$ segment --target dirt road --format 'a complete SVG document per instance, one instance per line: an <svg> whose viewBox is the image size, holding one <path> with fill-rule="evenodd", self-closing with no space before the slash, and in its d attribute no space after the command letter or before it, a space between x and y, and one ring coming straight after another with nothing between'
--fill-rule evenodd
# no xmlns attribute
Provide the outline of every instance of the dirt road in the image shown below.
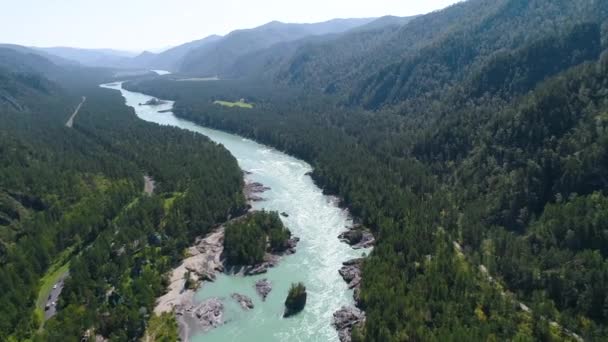
<svg viewBox="0 0 608 342"><path fill-rule="evenodd" d="M75 110L66 123L66 127L71 128L72 128L74 120L82 106L85 102L86 101L86 97L84 96L83 95L81 103L77 106Z"/></svg>
<svg viewBox="0 0 608 342"><path fill-rule="evenodd" d="M145 175L144 176L144 192L149 195L152 195L154 191L155 187L155 182L152 177Z"/></svg>
<svg viewBox="0 0 608 342"><path fill-rule="evenodd" d="M58 299L64 286L64 282L68 275L69 275L69 271L64 273L54 285L45 303L45 308L44 315L45 321L49 319L55 315L57 311L56 308Z"/></svg>

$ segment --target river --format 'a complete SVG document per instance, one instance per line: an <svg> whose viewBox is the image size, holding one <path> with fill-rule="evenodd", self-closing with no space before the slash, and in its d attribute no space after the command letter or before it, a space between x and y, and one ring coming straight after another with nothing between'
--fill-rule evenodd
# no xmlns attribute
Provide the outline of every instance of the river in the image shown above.
<svg viewBox="0 0 608 342"><path fill-rule="evenodd" d="M173 101L157 106L139 106L153 97L123 89L121 82L101 86L121 91L127 105L133 107L138 117L143 120L163 125L173 126L202 134L227 148L236 158L241 168L252 173L246 176L247 181L259 182L272 189L262 194L266 201L253 203L254 209L263 209L289 213L289 217L281 217L285 224L297 236L301 238L297 248L297 253L283 258L277 267L270 269L267 274L251 277L220 275L214 283L203 283L195 296L198 301L212 297L222 298L226 308L226 324L207 333L193 333L191 341L338 341L337 333L331 325L333 313L344 305L353 304L352 292L337 272L344 261L361 256L363 250L355 250L338 240L337 236L352 224L347 211L338 207L336 199L324 195L307 174L312 169L309 164L274 149L239 136L203 127L188 121L177 118L172 112L158 112L172 109ZM282 318L285 300L290 284L300 281L305 283L308 293L307 305L302 313L290 318ZM267 277L272 283L273 289L264 303L253 289L255 281ZM245 312L229 297L234 292L245 294L253 299L256 308Z"/></svg>

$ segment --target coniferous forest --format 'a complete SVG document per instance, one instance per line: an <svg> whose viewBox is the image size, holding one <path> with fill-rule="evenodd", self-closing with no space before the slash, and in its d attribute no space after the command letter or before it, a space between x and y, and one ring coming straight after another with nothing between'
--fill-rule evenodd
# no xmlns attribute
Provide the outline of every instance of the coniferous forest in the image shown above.
<svg viewBox="0 0 608 342"><path fill-rule="evenodd" d="M224 149L202 136L143 122L137 118L118 93L97 87L112 74L103 70L86 71L66 69L61 77L33 72L35 67L46 73L46 65L24 65L22 73L10 65L0 73L2 104L1 116L0 220L2 235L0 239L0 318L0 340L79 341L87 330L114 340L133 340L142 336L156 299L166 285L165 273L183 257L182 252L198 236L242 210L244 203L242 192L242 174L234 158ZM47 271L69 263L69 276L59 301L57 316L45 323L38 302L41 280ZM88 97L72 128L65 127L65 123L82 96ZM153 196L143 194L144 175L152 176L157 185Z"/></svg>
<svg viewBox="0 0 608 342"><path fill-rule="evenodd" d="M369 77L351 74L331 75L342 87L325 84L313 91L327 73L294 71L294 67L324 61L314 58L311 46L305 44L281 63L271 64L269 73L289 62L290 79L285 80L286 71L276 71L277 79L266 83L229 80L194 84L157 80L133 82L128 87L177 101L177 115L202 124L237 133L277 147L313 163L315 180L326 192L339 195L362 224L372 228L379 242L365 263L359 304L367 312L367 322L352 337L357 340L379 341L428 340L575 340L578 336L590 340L604 340L608 336L606 311L608 283L607 262L604 247L608 158L606 128L608 58L606 54L608 8L604 2L578 1L471 1L413 20L401 30L402 40L424 29L437 37L415 51L404 53L407 57ZM213 105L215 98L233 100L244 98L257 105L252 109L226 108ZM331 57L347 64L349 70L364 71L341 55ZM316 79L294 83L297 74ZM346 36L325 44L346 44ZM387 32L371 32L376 38ZM507 33L500 29L513 23Z"/></svg>
<svg viewBox="0 0 608 342"><path fill-rule="evenodd" d="M173 77L140 76L124 84L126 88L176 102L174 112L178 117L250 138L303 159L313 166L312 178L327 194L337 195L359 224L372 230L377 242L372 253L364 260L357 304L366 314L365 323L353 329L352 341L605 341L608 337L608 2L595 0L469 0L430 14L399 21L384 20L340 33L280 42L234 57L218 71L219 81L179 82L179 77L211 68L192 59ZM113 79L111 69L59 65L41 57L0 47L0 341L77 341L88 332L118 341L135 341L163 318L153 315L154 301L167 287L166 273L180 261L192 240L244 210L243 173L226 149L199 135L139 121L118 93L97 86ZM254 264L260 261L268 244L279 246L290 234L276 213L259 213L227 227L224 245L231 264ZM45 323L37 298L47 273L68 264L69 273L56 316ZM64 124L83 95L87 99L72 129ZM144 175L152 177L157 185L153 195L143 194ZM252 108L220 106L215 101L238 102L243 98Z"/></svg>

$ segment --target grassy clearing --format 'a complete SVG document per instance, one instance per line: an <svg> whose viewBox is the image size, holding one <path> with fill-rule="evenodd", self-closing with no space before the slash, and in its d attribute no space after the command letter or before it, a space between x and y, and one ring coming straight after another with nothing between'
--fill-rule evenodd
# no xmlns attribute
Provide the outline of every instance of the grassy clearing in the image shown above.
<svg viewBox="0 0 608 342"><path fill-rule="evenodd" d="M237 107L250 109L253 108L253 105L245 102L244 100L240 100L236 102L220 101L214 101L214 104L216 104L228 107Z"/></svg>
<svg viewBox="0 0 608 342"><path fill-rule="evenodd" d="M183 197L186 194L183 192L177 192L173 193L168 197L164 199L163 207L166 214L167 213L168 213L173 206L174 202L179 198Z"/></svg>

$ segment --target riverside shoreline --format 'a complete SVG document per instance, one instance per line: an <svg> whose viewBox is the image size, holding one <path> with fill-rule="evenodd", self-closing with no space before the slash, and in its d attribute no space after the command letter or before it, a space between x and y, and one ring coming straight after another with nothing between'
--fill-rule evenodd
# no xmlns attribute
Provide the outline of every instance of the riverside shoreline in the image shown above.
<svg viewBox="0 0 608 342"><path fill-rule="evenodd" d="M199 291L187 292L195 302L222 299L226 305L223 320L227 323L202 335L194 320L188 335L190 341L222 342L226 340L254 340L267 341L276 340L276 337L337 342L339 337L331 323L334 311L345 305L354 305L353 294L338 272L344 261L360 257L365 250L355 250L335 238L354 224L353 219L337 197L331 196L317 186L311 176L312 167L306 162L244 137L204 127L172 113L173 101L155 108L137 105L150 100L152 96L123 89L121 82L102 86L119 90L141 120L177 127L208 136L212 140L225 146L237 159L249 182L263 184L271 189L263 197L256 193L249 197L252 207L258 210L277 211L293 233L301 238L296 255L284 258L264 275L255 275L250 282L241 276L218 274L215 282L206 282ZM282 311L285 294L293 281L304 281L311 294L310 303L302 312L289 320L277 319L276 312ZM232 293L245 294L254 300L255 306L251 313L243 312L231 297ZM201 317L215 321L217 305L210 303L199 311ZM273 291L264 297L269 288L261 286L262 293L256 292L258 280L263 285L262 280L267 280ZM253 189L262 190L261 186L252 184ZM189 319L192 312L186 314Z"/></svg>
<svg viewBox="0 0 608 342"><path fill-rule="evenodd" d="M253 212L249 204L245 213L222 224L203 237L198 237L193 245L186 250L187 257L175 268L170 272L170 283L165 294L157 299L154 311L157 315L168 312L174 312L179 328L179 334L182 341L188 341L192 330L205 332L224 324L222 299L214 298L198 303L195 296L205 282L214 282L218 273L223 273L242 276L248 276L266 273L269 268L275 267L283 256L294 254L298 238L293 236L288 242L289 247L286 251L279 253L267 253L263 262L257 265L234 267L228 267L225 262L223 254L224 246L225 227L232 222L243 219ZM259 195L271 189L259 183L251 182L246 182L243 191L246 199L250 203L265 200ZM187 277L194 286L186 288ZM247 298L236 293L232 297ZM252 303L249 309L254 308ZM250 174L244 171L244 175Z"/></svg>

